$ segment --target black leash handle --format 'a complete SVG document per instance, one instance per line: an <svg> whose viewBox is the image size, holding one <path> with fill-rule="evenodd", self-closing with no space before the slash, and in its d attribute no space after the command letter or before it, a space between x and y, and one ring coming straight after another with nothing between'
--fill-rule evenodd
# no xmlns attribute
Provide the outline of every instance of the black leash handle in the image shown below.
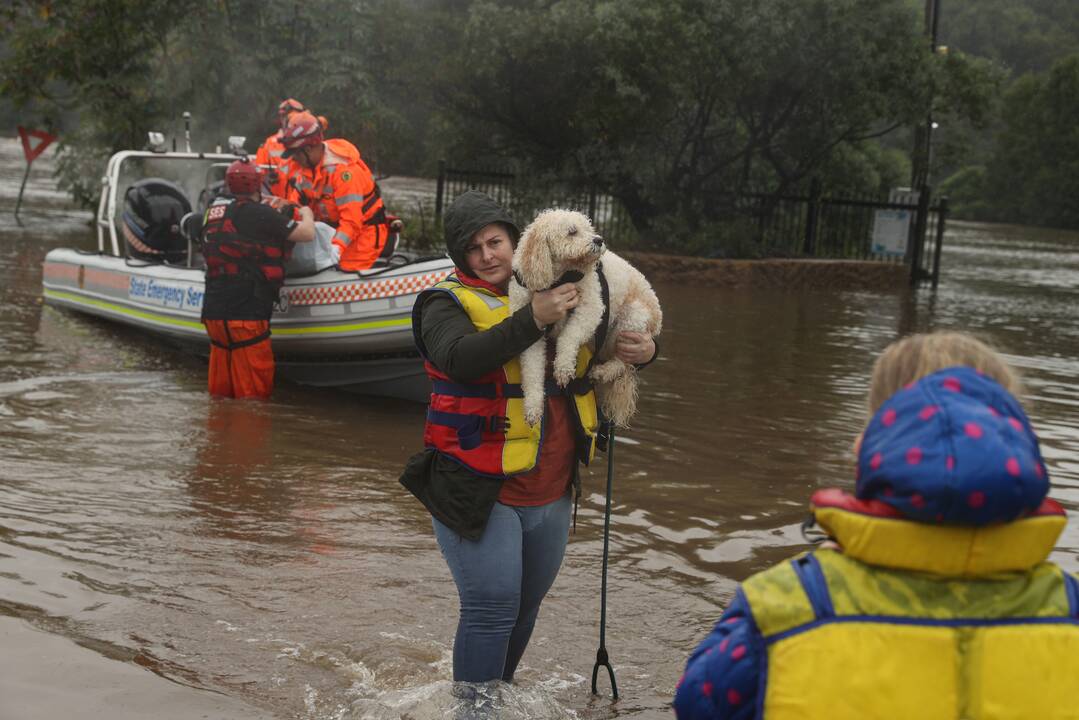
<svg viewBox="0 0 1079 720"><path fill-rule="evenodd" d="M608 466L603 543L601 594L601 605L599 647L597 651L596 661L593 668L591 689L593 694L598 694L597 685L598 672L601 666L607 669L611 684L613 700L617 700L619 696L614 671L609 659L605 644L606 608L610 521L611 517L613 469L614 461L614 423L609 420L606 424Z"/></svg>

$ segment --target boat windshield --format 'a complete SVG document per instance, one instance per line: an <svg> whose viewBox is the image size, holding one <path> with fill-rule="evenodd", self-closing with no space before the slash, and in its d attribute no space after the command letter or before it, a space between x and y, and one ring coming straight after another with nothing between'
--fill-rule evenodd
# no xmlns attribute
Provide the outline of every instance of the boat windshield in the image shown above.
<svg viewBox="0 0 1079 720"><path fill-rule="evenodd" d="M98 214L99 252L120 256L129 256L129 241L124 232L124 214L132 215L132 193L137 191L145 206L147 200L166 192L174 208L169 215L201 212L222 187L226 167L238 156L218 153L155 153L140 151L124 151L113 156L109 161ZM185 255L192 256L189 247Z"/></svg>

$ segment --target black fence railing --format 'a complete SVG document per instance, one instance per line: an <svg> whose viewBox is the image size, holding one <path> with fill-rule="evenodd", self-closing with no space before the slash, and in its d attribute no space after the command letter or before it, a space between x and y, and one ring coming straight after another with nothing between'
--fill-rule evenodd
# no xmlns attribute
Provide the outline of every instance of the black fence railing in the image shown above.
<svg viewBox="0 0 1079 720"><path fill-rule="evenodd" d="M923 280L938 281L941 249L948 210L946 197L932 205L930 187L885 198L868 195L839 197L825 194L821 181L813 180L804 194L778 194L763 192L731 192L716 197L738 238L716 238L712 245L696 248L698 253L711 256L796 257L867 260L908 264L912 287ZM553 206L572 207L587 212L598 232L618 247L637 247L639 238L627 212L616 199L594 187L584 189L547 187L540 191L520 186L512 172L451 168L444 161L440 162L436 199L436 223L440 223L443 206L468 189L478 189L488 193L520 219L531 217L540 209Z"/></svg>
<svg viewBox="0 0 1079 720"><path fill-rule="evenodd" d="M573 208L586 212L599 234L608 239L617 239L628 246L636 243L636 231L628 214L617 200L593 187L583 188L546 186L541 189L525 186L517 182L515 174L497 170L461 169L451 167L441 160L435 200L435 223L441 223L443 207L468 189L476 189L487 193L518 218L531 218L540 210L551 207Z"/></svg>

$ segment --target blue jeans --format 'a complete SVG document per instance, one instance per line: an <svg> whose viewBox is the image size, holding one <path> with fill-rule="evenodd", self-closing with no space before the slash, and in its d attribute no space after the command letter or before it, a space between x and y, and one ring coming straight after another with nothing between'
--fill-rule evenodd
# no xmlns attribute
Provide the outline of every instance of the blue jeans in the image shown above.
<svg viewBox="0 0 1079 720"><path fill-rule="evenodd" d="M543 506L526 507L495 504L483 534L478 542L465 539L436 519L433 523L436 538L457 586L460 600L460 615L453 652L454 681L485 682L499 679L510 682L531 636L541 603L557 576L568 539L571 503L570 494Z"/></svg>

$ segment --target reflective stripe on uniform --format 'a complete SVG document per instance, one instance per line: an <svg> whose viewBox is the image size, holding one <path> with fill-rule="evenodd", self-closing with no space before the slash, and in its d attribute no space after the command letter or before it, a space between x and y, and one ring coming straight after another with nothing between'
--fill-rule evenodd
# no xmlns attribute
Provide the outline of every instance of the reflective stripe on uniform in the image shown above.
<svg viewBox="0 0 1079 720"><path fill-rule="evenodd" d="M335 242L340 241L346 246L352 243L352 238L346 233L342 230L338 229L332 239Z"/></svg>
<svg viewBox="0 0 1079 720"><path fill-rule="evenodd" d="M335 204L339 207L350 203L359 202L363 202L364 196L360 194L350 194L335 198Z"/></svg>

